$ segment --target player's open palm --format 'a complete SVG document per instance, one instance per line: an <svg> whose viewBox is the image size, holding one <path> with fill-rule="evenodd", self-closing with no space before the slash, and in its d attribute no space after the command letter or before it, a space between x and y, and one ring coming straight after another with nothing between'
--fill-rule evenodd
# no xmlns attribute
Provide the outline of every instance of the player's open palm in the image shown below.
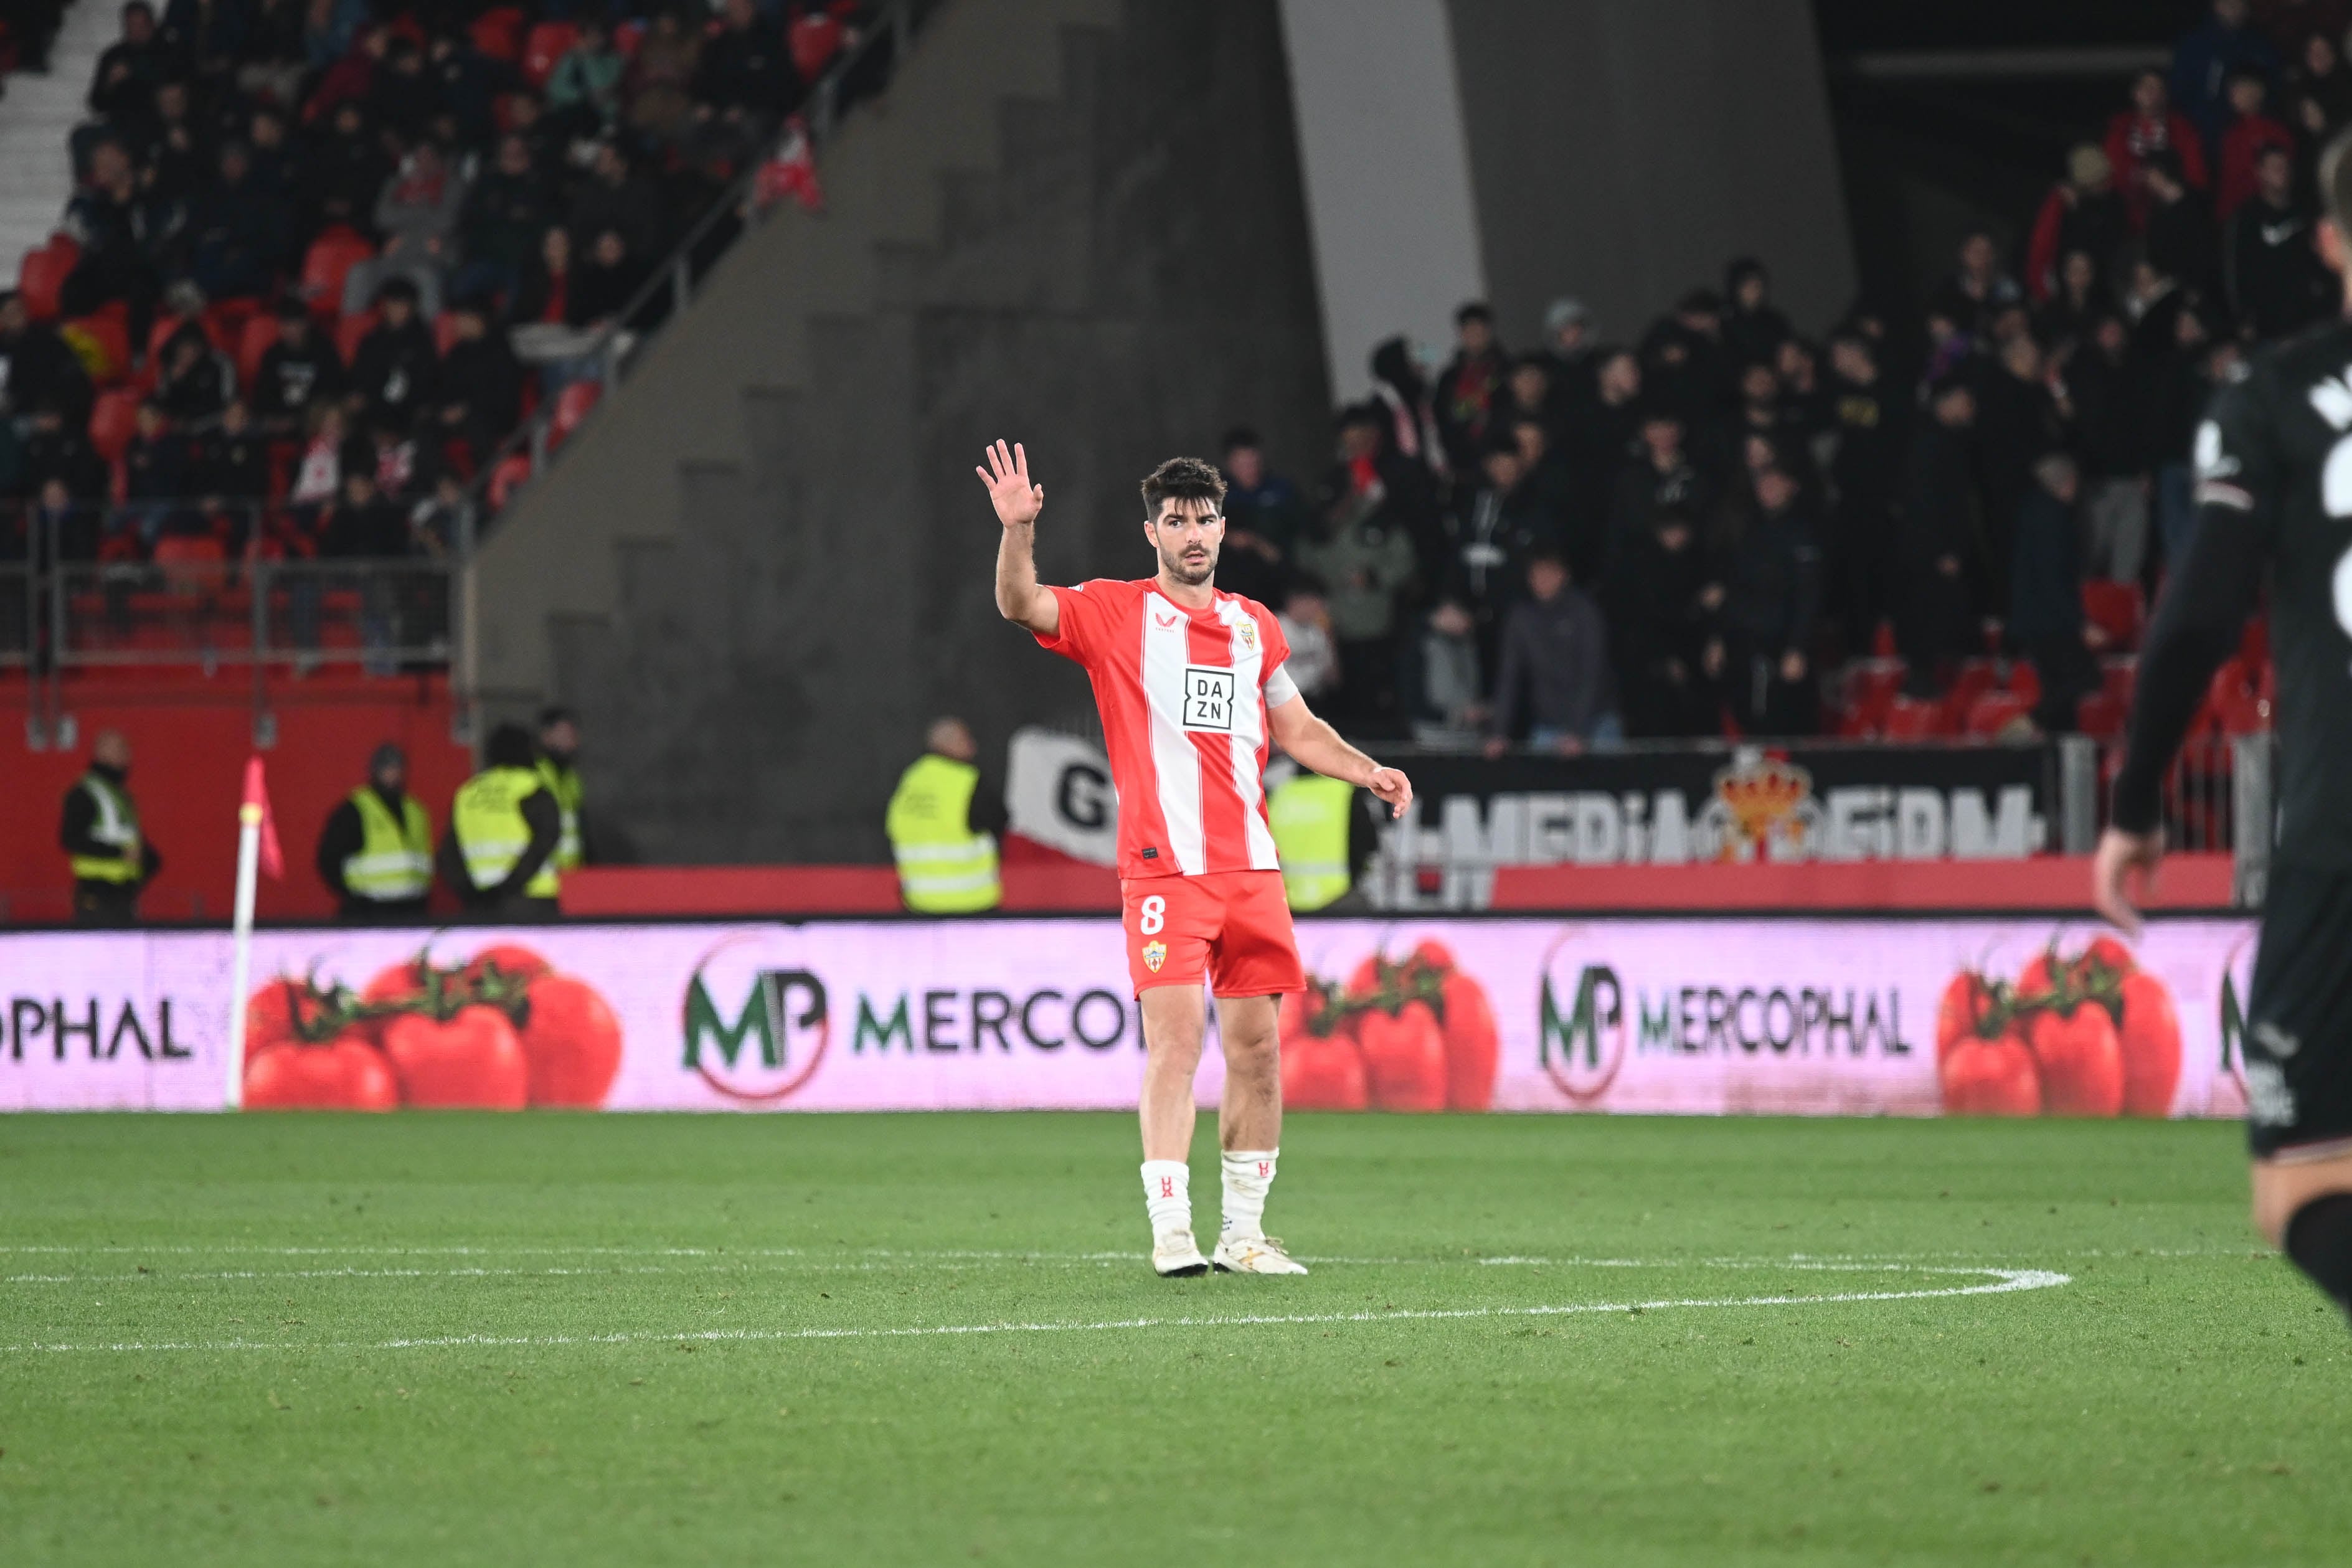
<svg viewBox="0 0 2352 1568"><path fill-rule="evenodd" d="M1001 439L988 448L988 466L975 470L988 490L1000 522L1007 528L1033 523L1043 510L1043 488L1032 483L1023 446L1015 444L1009 448Z"/></svg>

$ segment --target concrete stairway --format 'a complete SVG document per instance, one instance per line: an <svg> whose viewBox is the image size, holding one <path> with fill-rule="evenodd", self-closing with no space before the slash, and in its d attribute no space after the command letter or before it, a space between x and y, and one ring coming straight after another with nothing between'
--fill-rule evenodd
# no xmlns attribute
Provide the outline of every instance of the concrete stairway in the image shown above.
<svg viewBox="0 0 2352 1568"><path fill-rule="evenodd" d="M119 7L106 0L76 0L64 12L46 74L19 73L9 78L0 100L0 273L13 279L24 253L45 244L61 217L73 188L68 138L75 126L89 117L85 100L100 56L120 35Z"/></svg>
<svg viewBox="0 0 2352 1568"><path fill-rule="evenodd" d="M950 0L923 31L887 95L855 115L823 159L826 213L782 212L739 241L701 295L498 525L478 564L479 695L491 717L561 699L583 712L601 803L656 860L879 858L879 804L933 711L963 710L992 751L1014 724L1085 708L1085 680L997 619L989 585L997 531L970 470L991 436L1026 439L1051 501L1041 563L1051 580L1143 574L1134 478L1173 449L1209 450L1224 422L1248 418L1292 451L1319 445L1325 385L1276 24L1269 0Z"/></svg>

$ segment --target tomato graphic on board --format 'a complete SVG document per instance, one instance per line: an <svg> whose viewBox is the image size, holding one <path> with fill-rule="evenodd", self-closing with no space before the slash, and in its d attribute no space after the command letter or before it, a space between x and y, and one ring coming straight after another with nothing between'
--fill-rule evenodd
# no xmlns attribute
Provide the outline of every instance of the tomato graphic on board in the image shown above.
<svg viewBox="0 0 2352 1568"><path fill-rule="evenodd" d="M1942 995L1937 1020L1939 1078L1947 1110L2030 1114L2014 1109L2027 1100L2018 1058L2001 1053L1971 1058L1961 1072L1952 1071L1956 1058L2004 1041L2020 1050L2037 1084L2036 1107L2042 1114L2081 1116L2168 1115L2182 1068L2178 1013L2161 979L2140 969L2127 946L2103 933L2069 956L2053 942L2024 965L2012 984L1969 970L1954 977Z"/></svg>
<svg viewBox="0 0 2352 1568"><path fill-rule="evenodd" d="M1334 996L1312 980L1307 992L1284 1001L1279 1026L1282 1098L1286 1109L1361 1110L1369 1104L1365 1068L1352 1024L1340 1018Z"/></svg>
<svg viewBox="0 0 2352 1568"><path fill-rule="evenodd" d="M1358 1031L1370 1098L1375 1104L1391 1110L1432 1111L1446 1109L1447 1078L1444 1041L1434 1013L1425 1002L1407 1001L1394 1015L1375 1011L1363 1015Z"/></svg>
<svg viewBox="0 0 2352 1568"><path fill-rule="evenodd" d="M530 1105L592 1109L601 1105L619 1068L623 1037L617 1018L600 994L580 979L544 971L529 984L525 1018L519 1039L528 1064L528 1101Z"/></svg>
<svg viewBox="0 0 2352 1568"><path fill-rule="evenodd" d="M514 943L497 943L457 963L438 963L428 950L378 972L357 994L340 984L281 976L258 987L249 999L246 1102L255 1107L306 1106L388 1109L393 1104L520 1110L525 1104L589 1109L602 1104L617 1075L624 1047L621 1024L604 996L584 980L559 973L541 953Z"/></svg>
<svg viewBox="0 0 2352 1568"><path fill-rule="evenodd" d="M1958 1114L2032 1116L2042 1110L2042 1089L2035 1061L2028 1049L2012 1037L1988 1039L1973 1036L1958 1040L1941 1058L1938 1070L1945 1110Z"/></svg>
<svg viewBox="0 0 2352 1568"><path fill-rule="evenodd" d="M384 1028L384 1051L399 1078L403 1103L417 1107L514 1110L528 1104L529 1064L511 1021L498 1008L475 1004L462 1008L446 1021L422 1014L405 1014L395 1018Z"/></svg>
<svg viewBox="0 0 2352 1568"><path fill-rule="evenodd" d="M353 1031L320 1045L288 1041L268 1045L248 1057L245 1065L242 1102L247 1109L336 1109L388 1112L399 1104L397 1082L390 1064L368 1039Z"/></svg>

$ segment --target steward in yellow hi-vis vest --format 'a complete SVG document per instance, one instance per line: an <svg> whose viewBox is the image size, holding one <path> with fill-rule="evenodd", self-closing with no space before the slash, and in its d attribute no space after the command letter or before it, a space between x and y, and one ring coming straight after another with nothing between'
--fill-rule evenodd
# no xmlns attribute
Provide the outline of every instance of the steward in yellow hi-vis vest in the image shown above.
<svg viewBox="0 0 2352 1568"><path fill-rule="evenodd" d="M161 858L143 836L135 802L126 787L132 751L125 735L110 729L94 737L89 768L65 795L59 841L68 857L73 879L73 910L77 922L98 925L126 925L137 921L140 893L160 870Z"/></svg>
<svg viewBox="0 0 2352 1568"><path fill-rule="evenodd" d="M406 759L400 746L385 742L372 753L369 782L356 789L329 815L319 841L315 863L320 877L337 896L341 918L362 922L419 919L426 914L433 866L433 839L429 816L422 804L407 792Z"/></svg>
<svg viewBox="0 0 2352 1568"><path fill-rule="evenodd" d="M552 860L561 837L561 807L537 771L535 749L529 731L508 722L494 729L485 748L486 766L457 790L437 858L441 876L470 910L507 919L552 918L561 879Z"/></svg>
<svg viewBox="0 0 2352 1568"><path fill-rule="evenodd" d="M1290 909L1302 913L1323 910L1347 895L1352 885L1349 850L1356 787L1347 783L1302 770L1270 792L1267 802L1268 817Z"/></svg>
<svg viewBox="0 0 2352 1568"><path fill-rule="evenodd" d="M557 802L561 814L561 833L553 861L560 876L590 862L587 836L583 822L584 786L577 764L580 736L577 715L568 708L550 707L540 715L538 770Z"/></svg>
<svg viewBox="0 0 2352 1568"><path fill-rule="evenodd" d="M991 829L1003 824L1002 804L982 796L972 737L961 721L950 718L935 721L929 735L929 751L904 772L888 803L885 826L898 871L903 900L911 911L940 914L976 912L996 908L1002 899L997 842Z"/></svg>

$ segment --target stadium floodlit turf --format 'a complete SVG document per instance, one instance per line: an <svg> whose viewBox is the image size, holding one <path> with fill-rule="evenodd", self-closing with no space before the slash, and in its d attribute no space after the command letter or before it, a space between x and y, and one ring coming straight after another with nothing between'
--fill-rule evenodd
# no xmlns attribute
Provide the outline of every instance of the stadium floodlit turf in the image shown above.
<svg viewBox="0 0 2352 1568"><path fill-rule="evenodd" d="M1296 1116L1270 1215L1316 1269L1311 1279L1155 1280L1145 1272L1132 1122L1126 1116L604 1117L0 1117L0 1563L2340 1563L2347 1559L2347 1328L2245 1230L2239 1132L2228 1125ZM1205 1119L1194 1164L1203 1236L1214 1227L1215 1158Z"/></svg>

